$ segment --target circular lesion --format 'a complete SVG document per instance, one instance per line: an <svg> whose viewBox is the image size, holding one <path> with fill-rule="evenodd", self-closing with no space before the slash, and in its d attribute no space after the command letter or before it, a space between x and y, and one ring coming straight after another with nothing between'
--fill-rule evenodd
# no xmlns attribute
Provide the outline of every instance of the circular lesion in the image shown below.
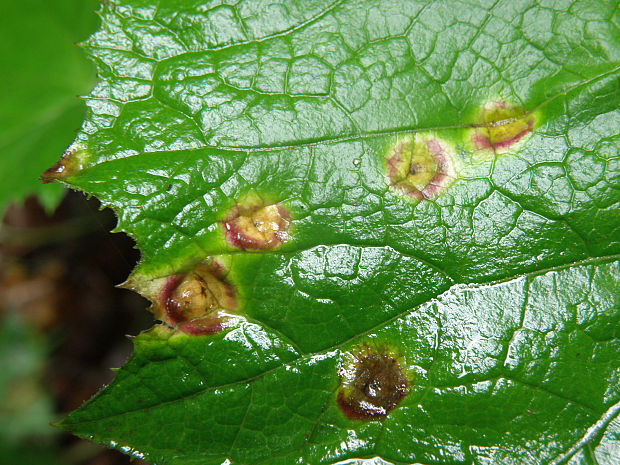
<svg viewBox="0 0 620 465"><path fill-rule="evenodd" d="M221 266L216 263L200 264L192 270L184 274L169 277L161 292L160 301L160 318L168 324L190 334L213 334L223 329L223 324L227 314L237 308L237 302L233 286L227 281Z"/></svg>
<svg viewBox="0 0 620 465"><path fill-rule="evenodd" d="M227 240L232 245L243 250L260 250L276 248L290 239L289 231L291 223L291 217L287 209L279 203L268 203L256 196L249 196L231 208L221 223Z"/></svg>
<svg viewBox="0 0 620 465"><path fill-rule="evenodd" d="M374 348L364 344L349 354L349 359L344 364L341 376L341 386L338 393L337 400L340 409L349 419L362 420L380 419L386 417L408 393L408 379L402 366L403 362L403 357L384 347Z"/></svg>
<svg viewBox="0 0 620 465"><path fill-rule="evenodd" d="M386 172L389 184L393 190L410 198L419 200L432 199L452 182L455 178L454 159L446 143L435 137L429 136L418 135L403 137L396 142L388 154L386 161Z"/></svg>

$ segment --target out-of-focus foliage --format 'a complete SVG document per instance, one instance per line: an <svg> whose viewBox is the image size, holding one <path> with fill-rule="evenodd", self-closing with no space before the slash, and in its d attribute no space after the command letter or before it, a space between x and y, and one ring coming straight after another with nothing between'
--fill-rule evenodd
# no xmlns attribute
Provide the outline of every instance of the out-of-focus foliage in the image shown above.
<svg viewBox="0 0 620 465"><path fill-rule="evenodd" d="M41 172L53 162L72 140L74 132L78 129L84 114L84 105L76 95L87 94L94 82L94 70L83 53L74 43L85 39L97 28L98 19L94 12L98 6L98 0L31 0L2 2L0 18L0 88L2 92L0 105L0 214L10 200L18 201L31 192L38 194L43 204L49 210L56 206L63 192L60 185L43 185L38 179Z"/></svg>
<svg viewBox="0 0 620 465"><path fill-rule="evenodd" d="M0 395L0 436L4 444L15 444L27 437L34 436L49 436L55 432L48 425L53 419L52 413L53 409L51 398L42 385L39 378L45 361L46 349L44 342L41 336L24 322L12 315L8 315L0 320Z"/></svg>

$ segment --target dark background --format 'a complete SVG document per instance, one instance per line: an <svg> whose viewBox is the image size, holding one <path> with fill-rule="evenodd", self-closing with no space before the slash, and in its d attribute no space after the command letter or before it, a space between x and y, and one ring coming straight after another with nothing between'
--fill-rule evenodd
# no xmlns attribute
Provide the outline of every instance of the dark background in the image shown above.
<svg viewBox="0 0 620 465"><path fill-rule="evenodd" d="M117 220L110 210L99 211L99 203L76 192L69 192L53 214L47 215L35 197L30 197L22 204L12 204L5 213L0 230L0 360L2 367L0 380L0 464L5 465L56 465L116 465L131 463L128 457L64 433L49 425L80 405L113 379L112 367L119 367L131 356L132 344L127 335L134 335L151 326L153 321L151 314L145 310L149 303L136 293L114 287L125 280L140 256L130 238L123 233L110 234ZM135 459L134 464L145 463Z"/></svg>

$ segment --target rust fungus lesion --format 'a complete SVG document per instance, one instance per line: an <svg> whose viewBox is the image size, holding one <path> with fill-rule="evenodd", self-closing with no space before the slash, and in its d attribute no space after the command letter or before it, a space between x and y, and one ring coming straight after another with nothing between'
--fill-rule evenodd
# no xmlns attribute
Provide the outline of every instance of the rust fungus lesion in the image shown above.
<svg viewBox="0 0 620 465"><path fill-rule="evenodd" d="M431 135L417 134L402 137L395 143L388 153L385 163L386 173L390 187L395 191L416 200L431 200L456 180L456 175L454 151L445 141Z"/></svg>
<svg viewBox="0 0 620 465"><path fill-rule="evenodd" d="M170 276L159 281L159 292L154 301L152 310L156 317L166 324L188 334L197 335L207 335L219 332L225 328L228 318L238 307L235 289L226 278L224 266L213 259L187 272Z"/></svg>
<svg viewBox="0 0 620 465"><path fill-rule="evenodd" d="M290 239L291 216L286 208L281 203L270 203L257 196L253 195L247 197L232 207L221 222L226 240L233 246L245 250L260 250L276 248Z"/></svg>
<svg viewBox="0 0 620 465"><path fill-rule="evenodd" d="M523 108L502 100L495 100L485 103L478 113L471 137L471 141L475 149L492 151L496 153L502 153L507 152L531 133L535 125L537 117L536 112L526 112Z"/></svg>
<svg viewBox="0 0 620 465"><path fill-rule="evenodd" d="M353 420L379 420L386 417L408 393L408 386L409 382L404 365L404 359L402 355L386 346L378 346L366 344L362 344L346 354L340 373L341 382L337 397L338 406L345 416Z"/></svg>
<svg viewBox="0 0 620 465"><path fill-rule="evenodd" d="M81 169L81 162L85 155L85 151L79 142L75 142L70 146L68 147L57 162L41 174L39 178L43 183L47 183L59 180L62 180L74 174Z"/></svg>

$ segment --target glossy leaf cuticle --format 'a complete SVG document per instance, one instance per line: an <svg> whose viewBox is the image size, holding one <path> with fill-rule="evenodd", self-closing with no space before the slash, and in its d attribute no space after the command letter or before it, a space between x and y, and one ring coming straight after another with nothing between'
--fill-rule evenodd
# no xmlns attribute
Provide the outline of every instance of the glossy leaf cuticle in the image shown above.
<svg viewBox="0 0 620 465"><path fill-rule="evenodd" d="M79 138L88 150L87 166L64 182L95 195L119 214L119 229L135 238L143 257L127 284L157 304L164 324L137 337L135 354L113 383L63 422L64 428L143 457L155 465L325 464L374 456L393 463L539 465L578 445L592 424L617 435L616 423L599 421L618 400L618 204L618 68L617 1L540 2L535 0L483 2L392 0L333 0L268 2L249 0L209 8L178 0L113 0L102 8L103 27L84 46L99 66L100 82L87 102L91 110ZM221 312L228 314L223 330L200 338L175 329L160 294L168 279L172 290L207 256L223 264L238 307ZM371 365L394 368L397 389L373 411L387 414L353 420L340 408L347 405L360 416L364 395L355 393L356 357L365 359ZM179 426L178 436L161 427L162 421Z"/></svg>

